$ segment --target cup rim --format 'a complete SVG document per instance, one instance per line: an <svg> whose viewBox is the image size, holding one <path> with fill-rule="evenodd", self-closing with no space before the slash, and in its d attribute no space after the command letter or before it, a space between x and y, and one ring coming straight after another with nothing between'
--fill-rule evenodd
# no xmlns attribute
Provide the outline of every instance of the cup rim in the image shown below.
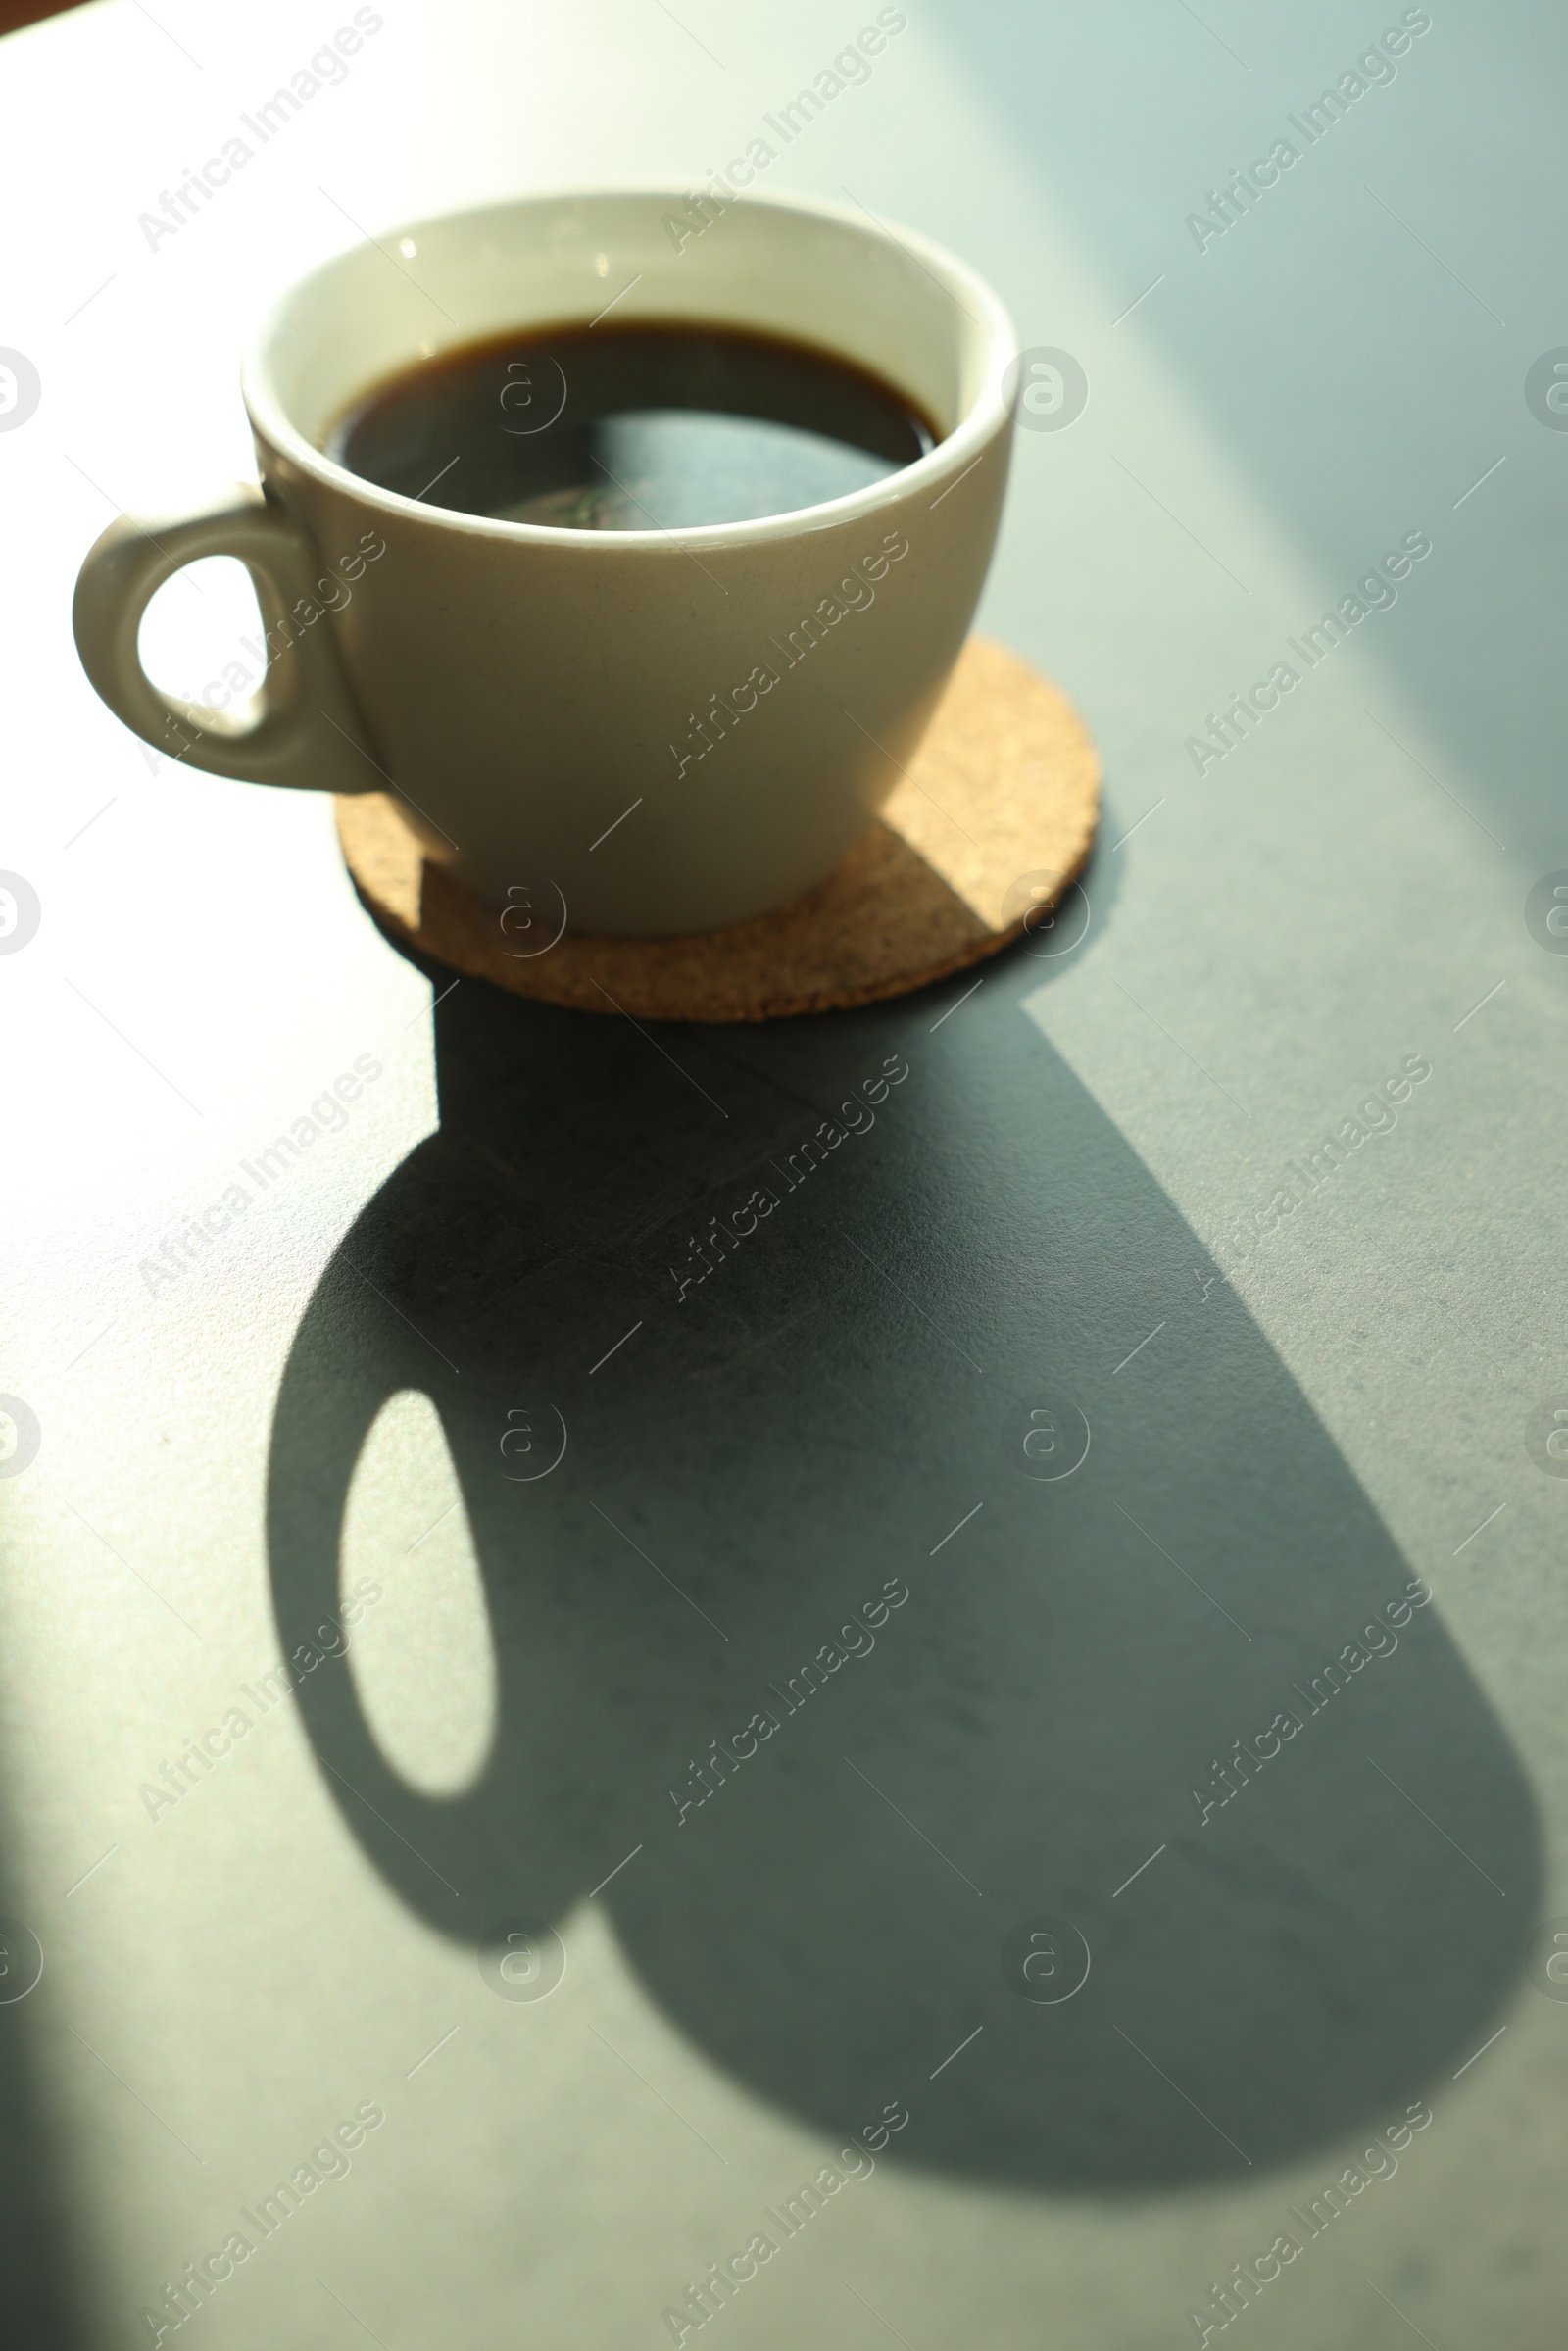
<svg viewBox="0 0 1568 2351"><path fill-rule="evenodd" d="M954 486L1011 418L1004 388L1007 367L1019 352L1017 333L1004 304L978 272L930 238L830 199L783 189L735 195L735 203L811 215L898 244L976 319L987 339L987 361L982 390L949 434L930 451L868 486L829 501L751 520L690 526L603 532L519 521L430 506L368 480L328 457L300 431L284 409L271 381L270 355L277 334L303 290L338 267L356 249L350 246L297 279L274 304L245 349L240 389L256 432L301 472L373 510L407 520L507 543L638 554L694 546L717 550L766 544L874 514L904 494ZM683 202L689 191L684 181L633 178L545 189L418 219L387 229L376 242L383 244L468 219L478 220L538 206L623 195Z"/></svg>

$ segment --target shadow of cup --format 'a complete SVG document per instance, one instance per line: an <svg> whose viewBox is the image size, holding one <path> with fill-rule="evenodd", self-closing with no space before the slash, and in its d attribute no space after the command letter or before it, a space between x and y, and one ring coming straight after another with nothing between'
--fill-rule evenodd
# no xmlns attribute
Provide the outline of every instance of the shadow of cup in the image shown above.
<svg viewBox="0 0 1568 2351"><path fill-rule="evenodd" d="M1534 1803L1506 1736L1387 1530L1287 1371L1162 1191L1020 1008L1051 968L1021 949L940 1027L932 999L747 1031L651 1030L509 1001L467 982L435 1011L441 1121L367 1206L326 1269L297 1333L275 1409L268 1509L277 1621L287 1652L336 1610L344 1497L386 1399L413 1388L439 1411L484 1583L500 1694L490 1754L461 1795L421 1794L385 1757L349 1673L310 1675L297 1692L330 1796L390 1888L515 1986L594 1888L642 1985L705 2055L781 2111L837 2133L900 2100L912 2120L887 2151L921 2168L1055 2191L1152 2189L1256 2175L1398 2115L1482 2041L1517 1977L1541 1869ZM506 1434L550 1406L570 1437L551 1474L521 1478Z"/></svg>

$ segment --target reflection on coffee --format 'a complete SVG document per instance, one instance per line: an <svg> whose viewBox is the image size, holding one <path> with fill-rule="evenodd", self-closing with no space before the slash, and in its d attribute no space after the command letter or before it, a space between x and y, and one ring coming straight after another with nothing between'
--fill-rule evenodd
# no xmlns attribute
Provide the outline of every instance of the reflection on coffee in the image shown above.
<svg viewBox="0 0 1568 2351"><path fill-rule="evenodd" d="M453 511L562 528L609 531L691 528L795 512L865 489L927 453L941 436L909 397L868 371L807 344L703 323L609 324L521 330L458 348L383 381L341 417L325 443L327 456L383 488Z"/></svg>

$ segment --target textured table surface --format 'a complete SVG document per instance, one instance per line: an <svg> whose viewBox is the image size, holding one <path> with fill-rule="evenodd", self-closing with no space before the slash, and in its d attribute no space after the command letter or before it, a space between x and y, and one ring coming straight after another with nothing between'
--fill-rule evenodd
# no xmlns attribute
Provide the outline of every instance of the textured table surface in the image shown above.
<svg viewBox="0 0 1568 2351"><path fill-rule="evenodd" d="M340 75L317 59L351 10L93 6L0 46L8 189L3 344L38 370L37 410L3 432L4 866L37 893L37 932L2 957L9 1135L1 1386L23 1444L0 1486L0 1881L10 1998L0 2002L3 2288L15 2336L75 2351L157 2340L178 2281L213 2351L689 2343L703 2287L731 2345L1155 2351L1232 2325L1255 2351L1560 2344L1567 2022L1537 1931L1566 1913L1562 1576L1568 1487L1547 1441L1568 1387L1562 1239L1568 965L1532 891L1568 867L1560 749L1566 438L1547 395L1564 324L1560 138L1568 25L1544 9L1445 5L1363 65L1386 18L1351 6L911 7L865 75L841 59L863 20L836 8L386 6ZM1108 806L1084 900L1054 940L899 1005L758 1030L638 1029L431 983L375 934L341 869L328 803L221 782L146 754L91 697L68 634L74 568L112 513L251 470L235 353L273 291L360 234L513 189L718 166L761 139L767 184L837 193L956 246L999 284L1030 347L1073 356L1088 408L1032 413L979 625L1063 683L1104 753ZM183 692L253 657L227 575L209 566L148 616L149 659ZM252 152L176 230L141 219L234 139ZM243 125L299 74L321 83L262 141Z"/></svg>

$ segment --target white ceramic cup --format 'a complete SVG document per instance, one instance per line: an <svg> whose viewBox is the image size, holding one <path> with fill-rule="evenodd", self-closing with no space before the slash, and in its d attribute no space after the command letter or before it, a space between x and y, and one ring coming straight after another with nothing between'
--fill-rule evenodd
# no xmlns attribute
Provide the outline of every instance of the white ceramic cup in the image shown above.
<svg viewBox="0 0 1568 2351"><path fill-rule="evenodd" d="M74 634L89 680L122 720L157 748L229 777L352 793L392 788L454 876L499 907L521 886L553 885L565 922L586 933L667 934L708 929L778 907L825 878L860 835L907 764L965 637L994 546L1009 456L1008 371L1017 343L1000 300L962 264L911 232L892 232L844 208L793 196L746 196L693 236L682 192L661 185L533 197L416 224L330 261L283 298L249 350L242 378L263 485L233 485L194 513L122 516L89 551L75 590ZM909 395L942 434L932 451L865 490L764 519L668 531L579 531L457 513L377 487L321 454L334 423L359 396L424 358L517 327L590 323L613 299L615 320L714 322L804 341L858 364ZM236 556L251 571L269 640L264 686L238 713L178 703L148 680L137 654L140 619L152 593L181 565L211 555Z"/></svg>

